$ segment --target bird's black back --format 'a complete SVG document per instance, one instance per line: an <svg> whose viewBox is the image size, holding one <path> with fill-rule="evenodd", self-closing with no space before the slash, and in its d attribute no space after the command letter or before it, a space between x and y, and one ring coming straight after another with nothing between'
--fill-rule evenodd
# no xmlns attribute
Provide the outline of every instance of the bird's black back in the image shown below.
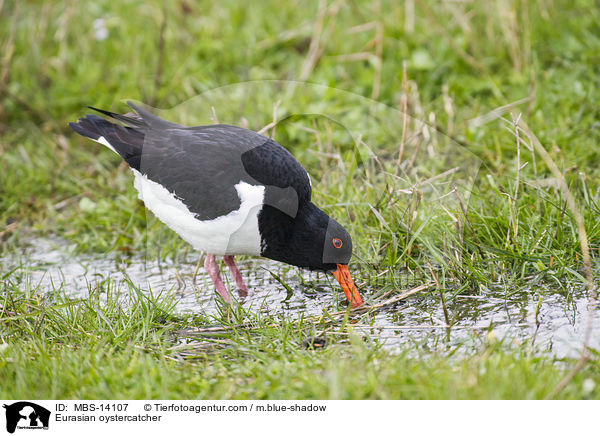
<svg viewBox="0 0 600 436"><path fill-rule="evenodd" d="M135 106L130 105L140 114L140 118L132 119L131 126L121 126L94 115L89 115L70 125L76 132L93 139L103 136L130 166L165 188L186 204L189 210L200 220L212 220L240 208L240 199L235 187L239 182L265 186L264 202L294 217L300 205L311 200L311 188L307 173L297 160L280 145L271 139L249 130L240 127L222 124L192 127L185 127L165 121ZM127 123L128 117L101 111Z"/></svg>

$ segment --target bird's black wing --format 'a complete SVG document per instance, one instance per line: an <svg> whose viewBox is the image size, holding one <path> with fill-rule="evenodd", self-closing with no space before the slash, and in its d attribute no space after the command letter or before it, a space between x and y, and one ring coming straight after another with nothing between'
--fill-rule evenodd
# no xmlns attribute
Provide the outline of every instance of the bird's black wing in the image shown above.
<svg viewBox="0 0 600 436"><path fill-rule="evenodd" d="M264 203L279 209L294 218L298 207L304 203L310 202L312 189L308 174L298 161L283 147L271 139L262 137L266 140L262 144L243 153L241 157L245 169L252 178L261 184L266 186Z"/></svg>
<svg viewBox="0 0 600 436"><path fill-rule="evenodd" d="M128 161L132 167L153 181L160 184L179 199L201 220L211 220L239 209L240 199L235 186L240 182L265 186L264 203L273 206L294 217L300 203L310 201L311 189L308 174L296 159L286 150L274 141L255 132L234 126L220 124L187 128L161 119L139 107L128 103L140 116L141 124L137 119L134 127L124 127L90 115L72 126L78 132L95 139L99 136L104 136L117 152ZM89 117L93 117L95 131L93 135L79 131L89 123Z"/></svg>
<svg viewBox="0 0 600 436"><path fill-rule="evenodd" d="M192 128L150 130L146 133L140 171L154 181L159 183L180 198L199 219L214 219L239 208L240 200L235 187L240 182L265 186L263 203L274 207L294 217L300 204L311 200L311 188L307 172L290 153L274 141L256 133L239 127L219 124Z"/></svg>

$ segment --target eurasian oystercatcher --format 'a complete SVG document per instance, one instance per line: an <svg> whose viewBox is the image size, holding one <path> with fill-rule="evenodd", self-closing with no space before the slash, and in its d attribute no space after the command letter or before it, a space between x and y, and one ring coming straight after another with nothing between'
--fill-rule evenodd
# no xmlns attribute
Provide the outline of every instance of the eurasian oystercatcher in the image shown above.
<svg viewBox="0 0 600 436"><path fill-rule="evenodd" d="M90 114L68 125L76 132L108 147L127 162L135 176L134 185L146 207L196 249L207 253L204 265L218 292L226 302L230 302L229 294L221 278L214 255L222 255L236 282L241 296L247 295L247 287L234 261L233 255L258 255L307 269L332 272L352 305L356 307L363 303L348 270L352 252L352 239L345 229L311 202L312 187L308 173L286 149L271 139L244 128L222 124L186 127L164 120L129 102L128 104L136 113L124 115L89 107L123 124L117 124Z"/></svg>

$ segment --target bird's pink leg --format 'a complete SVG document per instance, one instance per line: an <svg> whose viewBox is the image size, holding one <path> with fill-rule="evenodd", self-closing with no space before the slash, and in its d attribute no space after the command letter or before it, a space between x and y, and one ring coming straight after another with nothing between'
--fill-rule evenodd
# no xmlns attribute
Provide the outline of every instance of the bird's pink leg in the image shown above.
<svg viewBox="0 0 600 436"><path fill-rule="evenodd" d="M235 265L234 257L230 255L225 255L223 259L228 267L233 276L238 288L238 290L240 297L246 297L248 294L248 289L236 264Z"/></svg>
<svg viewBox="0 0 600 436"><path fill-rule="evenodd" d="M204 268L208 273L211 279L215 285L217 291L222 297L227 304L230 304L230 299L229 294L221 278L218 265L216 263L214 255L210 254L207 254L204 264Z"/></svg>

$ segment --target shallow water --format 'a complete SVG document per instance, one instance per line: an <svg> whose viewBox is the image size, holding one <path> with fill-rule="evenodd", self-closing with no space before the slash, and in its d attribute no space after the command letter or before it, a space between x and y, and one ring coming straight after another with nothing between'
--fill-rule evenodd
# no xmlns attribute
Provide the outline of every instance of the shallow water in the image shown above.
<svg viewBox="0 0 600 436"><path fill-rule="evenodd" d="M417 350L447 352L457 350L459 354L470 351L492 340L499 340L534 346L536 350L548 352L557 357L578 357L583 342L587 316L587 300L584 289L571 289L568 294L533 288L507 297L503 289L491 290L485 295L460 295L447 303L448 313L453 328L446 328L444 312L438 298L424 294L412 296L393 307L379 312L368 318L368 324L353 324L354 332L375 340L392 351L399 351L411 344L417 346ZM177 264L132 258L120 262L116 257L104 257L96 255L71 255L72 248L61 239L32 239L23 251L0 259L2 275L18 266L27 287L41 293L60 291L71 297L87 297L90 290L109 277L116 287L127 286L127 279L142 290L174 292L177 300L176 309L181 314L205 313L209 315L217 312L214 288L201 267L194 281L198 258L191 258ZM320 315L325 308L331 310L335 303L334 299L344 297L336 282L323 274L302 271L276 262L260 259L237 263L251 291L244 304L246 308L283 314L287 317L294 317L301 313L308 315ZM600 314L595 311L590 346L600 350ZM270 273L278 274L294 291L289 293ZM234 284L229 275L225 273L224 281ZM311 285L305 286L300 284L301 279Z"/></svg>

